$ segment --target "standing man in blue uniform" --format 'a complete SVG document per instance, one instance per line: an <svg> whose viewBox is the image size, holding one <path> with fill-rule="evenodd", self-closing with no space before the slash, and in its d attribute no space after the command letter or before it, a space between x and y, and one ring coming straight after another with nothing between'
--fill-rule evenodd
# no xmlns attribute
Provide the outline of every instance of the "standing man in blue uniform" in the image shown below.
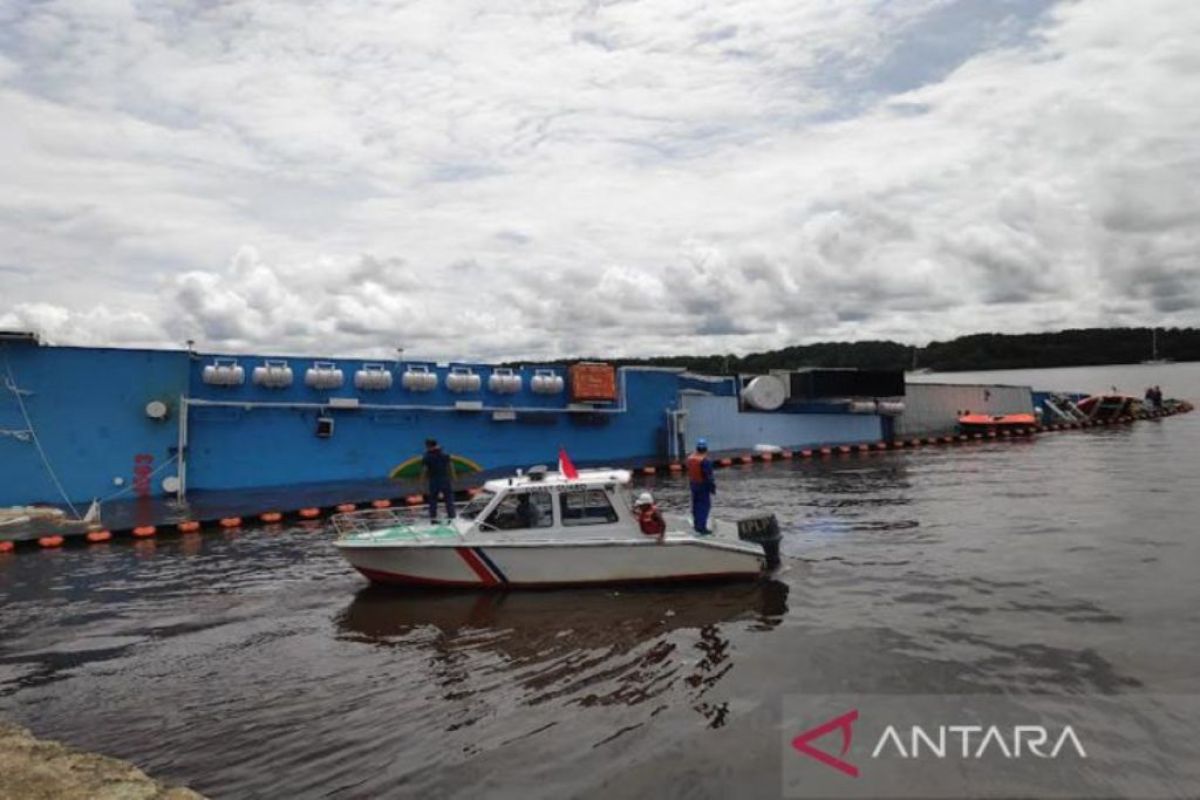
<svg viewBox="0 0 1200 800"><path fill-rule="evenodd" d="M688 456L686 463L691 493L694 528L697 533L704 534L712 533L708 528L708 518L711 508L711 497L716 491L712 461L707 457L708 445L706 439L698 438L694 452Z"/></svg>
<svg viewBox="0 0 1200 800"><path fill-rule="evenodd" d="M440 496L444 498L448 519L455 519L456 513L453 492L453 465L449 456L440 447L436 439L426 439L426 452L422 459L422 476L427 483L430 521L436 521L436 511Z"/></svg>

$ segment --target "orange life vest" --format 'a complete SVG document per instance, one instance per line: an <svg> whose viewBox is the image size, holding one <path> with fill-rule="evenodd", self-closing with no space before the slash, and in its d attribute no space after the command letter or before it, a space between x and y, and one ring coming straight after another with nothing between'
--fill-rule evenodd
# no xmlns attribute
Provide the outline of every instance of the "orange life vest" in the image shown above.
<svg viewBox="0 0 1200 800"><path fill-rule="evenodd" d="M703 471L702 465L707 457L698 453L692 453L687 457L686 464L689 481L692 483L706 483L706 478Z"/></svg>

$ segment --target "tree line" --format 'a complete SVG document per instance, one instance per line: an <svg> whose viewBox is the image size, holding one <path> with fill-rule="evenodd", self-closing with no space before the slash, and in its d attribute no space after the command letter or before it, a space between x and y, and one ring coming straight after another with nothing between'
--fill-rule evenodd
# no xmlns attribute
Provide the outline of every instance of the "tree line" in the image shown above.
<svg viewBox="0 0 1200 800"><path fill-rule="evenodd" d="M1137 363L1152 358L1152 328L1088 328L1045 333L1013 334L986 333L963 336L946 342L934 341L923 348L885 340L850 342L824 342L744 355L728 354L653 357L633 359L595 358L625 365L680 367L707 374L742 374L809 367L912 370L923 369L940 372L1080 366ZM1200 328L1160 328L1157 335L1157 357L1177 361L1200 361Z"/></svg>

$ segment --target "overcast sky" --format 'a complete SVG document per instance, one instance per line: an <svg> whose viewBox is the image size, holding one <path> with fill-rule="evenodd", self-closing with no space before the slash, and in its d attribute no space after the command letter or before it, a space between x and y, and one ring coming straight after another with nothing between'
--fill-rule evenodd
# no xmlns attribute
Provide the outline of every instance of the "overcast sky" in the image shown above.
<svg viewBox="0 0 1200 800"><path fill-rule="evenodd" d="M57 343L172 346L192 337L202 349L353 355L407 352L441 359L750 352L816 340L890 338L912 343L988 330L1016 332L1079 326L1200 324L1200 4L1192 0L969 0L654 0L650 2L270 2L74 0L0 4L0 328L36 329Z"/></svg>

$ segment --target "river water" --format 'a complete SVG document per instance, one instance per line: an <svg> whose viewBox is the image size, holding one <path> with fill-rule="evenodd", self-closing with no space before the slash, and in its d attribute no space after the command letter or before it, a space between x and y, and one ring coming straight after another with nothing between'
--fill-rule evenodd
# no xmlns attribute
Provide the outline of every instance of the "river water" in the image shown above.
<svg viewBox="0 0 1200 800"><path fill-rule="evenodd" d="M712 587L498 594L411 594L372 590L341 562L320 524L0 556L0 713L40 735L131 760L155 776L218 797L531 796L779 796L781 784L780 708L789 694L967 694L1002 692L1194 694L1200 692L1200 413L1112 428L1047 434L1030 441L996 442L736 467L718 472L717 512L775 511L785 532L785 569L770 582ZM1200 364L921 377L1032 383L1039 389L1121 388L1135 393L1154 381L1169 395L1200 399ZM675 477L646 481L667 508L685 508L685 486Z"/></svg>

